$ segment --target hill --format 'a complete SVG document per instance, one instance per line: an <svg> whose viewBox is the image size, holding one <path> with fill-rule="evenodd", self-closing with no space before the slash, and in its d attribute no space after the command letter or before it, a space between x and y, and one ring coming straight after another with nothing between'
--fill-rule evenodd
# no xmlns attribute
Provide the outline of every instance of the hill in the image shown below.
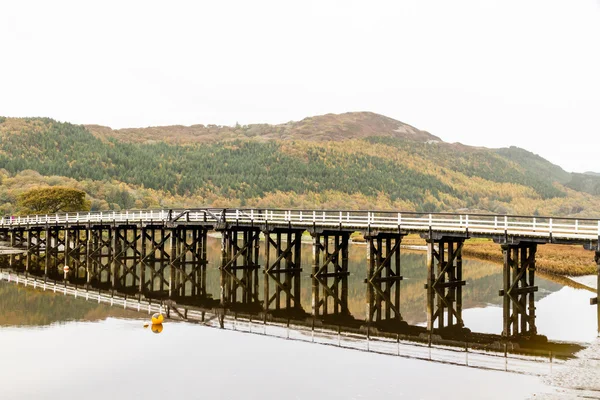
<svg viewBox="0 0 600 400"><path fill-rule="evenodd" d="M109 128L92 125L84 126L58 122L47 118L0 118L0 202L0 212L16 213L16 196L28 187L59 184L80 188L90 195L94 209L219 206L368 208L428 211L476 211L502 213L545 214L577 216L600 216L600 177L569 173L535 154L519 148L490 149L447 143L431 134L390 118L371 113L347 113L338 115L330 114L278 125L259 124L230 127L202 125L113 130Z"/></svg>
<svg viewBox="0 0 600 400"><path fill-rule="evenodd" d="M86 125L87 129L97 137L105 139L113 138L123 142L136 143L151 143L162 142L183 144L206 143L239 139L282 140L301 140L317 142L359 139L375 136L379 136L423 142L441 140L437 137L394 119L369 112L353 112L355 113L331 114L306 118L300 121L276 125L264 124L238 125L234 127L211 125L169 126L112 130L111 128L95 125Z"/></svg>

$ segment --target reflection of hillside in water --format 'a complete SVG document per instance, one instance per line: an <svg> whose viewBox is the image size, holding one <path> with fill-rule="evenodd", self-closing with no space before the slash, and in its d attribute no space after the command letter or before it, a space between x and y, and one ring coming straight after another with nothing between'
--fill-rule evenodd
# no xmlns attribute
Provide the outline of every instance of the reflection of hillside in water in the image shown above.
<svg viewBox="0 0 600 400"><path fill-rule="evenodd" d="M37 288L17 286L11 283L0 282L0 326L41 326L70 320L87 321L93 321L105 319L109 317L120 317L139 318L139 314L102 304L98 304L69 296L57 295L52 292L45 292Z"/></svg>
<svg viewBox="0 0 600 400"><path fill-rule="evenodd" d="M403 251L401 262L402 274L404 279L401 283L401 311L404 320L411 324L418 324L426 321L426 291L424 287L426 280L426 253L411 251ZM502 287L502 266L490 262L475 260L463 260L463 276L467 283L463 288L463 308L482 307L491 304L501 306L502 297L497 294ZM360 319L365 318L366 300L366 286L364 282L367 266L365 245L359 244L352 244L349 249L348 306L350 311L355 318ZM207 255L209 262L207 273L207 290L214 298L218 298L220 290L219 272L218 267L221 261L220 239L209 238ZM302 243L302 280L301 295L302 305L305 311L311 312L311 289L312 247L311 243ZM539 291L536 295L536 302L551 293L559 290L562 285L538 278L536 283L539 287ZM261 251L260 266L264 266L264 259ZM262 286L263 274L259 274L260 285Z"/></svg>

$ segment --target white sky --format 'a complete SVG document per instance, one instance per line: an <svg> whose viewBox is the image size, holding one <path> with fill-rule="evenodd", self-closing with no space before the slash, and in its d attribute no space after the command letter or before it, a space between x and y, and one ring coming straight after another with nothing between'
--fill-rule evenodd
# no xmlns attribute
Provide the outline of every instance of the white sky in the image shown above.
<svg viewBox="0 0 600 400"><path fill-rule="evenodd" d="M0 0L0 116L45 116L76 123L97 123L115 128L179 124L210 123L228 125L264 122L278 123L331 112L372 111L406 122L449 141L491 147L520 146L543 156L571 171L600 170L600 0L473 0L265 1L261 0L201 1L46 1Z"/></svg>

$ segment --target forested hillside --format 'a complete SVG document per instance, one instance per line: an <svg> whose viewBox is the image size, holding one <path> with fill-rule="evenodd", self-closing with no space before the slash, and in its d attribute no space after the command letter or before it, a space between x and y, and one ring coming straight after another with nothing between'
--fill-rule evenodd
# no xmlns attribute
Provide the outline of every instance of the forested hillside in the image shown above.
<svg viewBox="0 0 600 400"><path fill-rule="evenodd" d="M59 185L76 187L87 192L95 209L213 206L328 207L395 209L426 211L448 211L465 210L505 213L531 213L587 216L600 215L600 177L569 173L530 152L513 147L493 150L443 142L437 137L406 124L372 113L350 113L315 117L280 125L161 127L113 131L106 127L73 125L43 118L0 118L0 213L17 213L16 197L25 190L34 186Z"/></svg>

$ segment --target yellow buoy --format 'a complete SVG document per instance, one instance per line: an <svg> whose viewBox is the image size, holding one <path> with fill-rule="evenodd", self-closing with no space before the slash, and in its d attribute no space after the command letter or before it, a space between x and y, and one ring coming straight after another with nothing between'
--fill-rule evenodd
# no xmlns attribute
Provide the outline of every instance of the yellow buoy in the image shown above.
<svg viewBox="0 0 600 400"><path fill-rule="evenodd" d="M163 325L161 324L153 324L151 328L152 332L157 334L162 332L163 330Z"/></svg>
<svg viewBox="0 0 600 400"><path fill-rule="evenodd" d="M163 315L159 313L154 313L151 319L151 321L153 325L157 325L162 324L162 323L164 319Z"/></svg>

